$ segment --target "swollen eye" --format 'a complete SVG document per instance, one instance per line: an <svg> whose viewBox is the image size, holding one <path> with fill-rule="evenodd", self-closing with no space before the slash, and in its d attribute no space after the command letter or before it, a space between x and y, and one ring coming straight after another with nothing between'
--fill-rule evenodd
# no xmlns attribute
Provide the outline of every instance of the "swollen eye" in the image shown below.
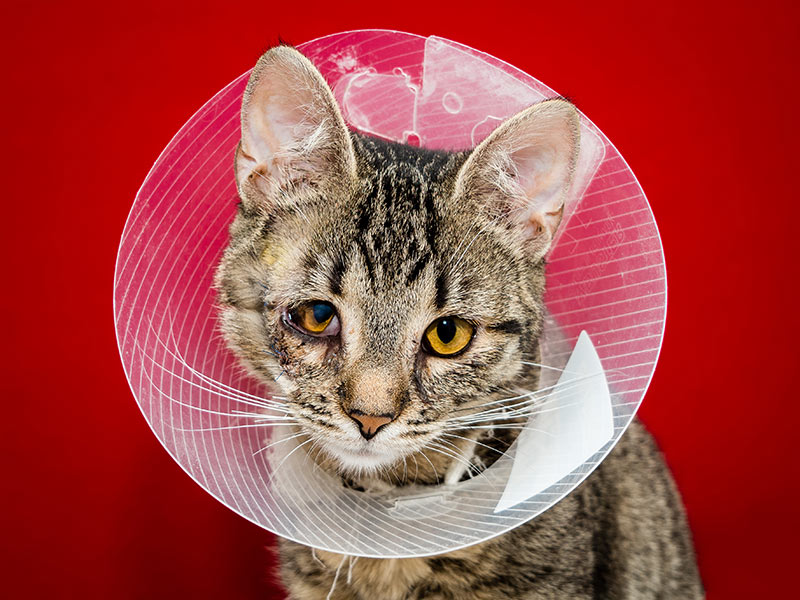
<svg viewBox="0 0 800 600"><path fill-rule="evenodd" d="M455 356L465 350L471 341L475 331L474 325L458 317L443 317L430 324L426 330L423 339L423 349L427 352L436 356L445 357Z"/></svg>
<svg viewBox="0 0 800 600"><path fill-rule="evenodd" d="M332 336L337 334L339 330L339 323L333 306L326 302L309 302L298 307L292 310L287 313L288 321L290 325L304 333L321 336Z"/></svg>

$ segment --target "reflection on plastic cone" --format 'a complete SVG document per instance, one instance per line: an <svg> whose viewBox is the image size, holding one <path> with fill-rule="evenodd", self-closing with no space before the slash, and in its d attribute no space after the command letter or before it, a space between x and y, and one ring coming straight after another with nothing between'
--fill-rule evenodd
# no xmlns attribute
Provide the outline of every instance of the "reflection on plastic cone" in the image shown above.
<svg viewBox="0 0 800 600"><path fill-rule="evenodd" d="M551 452L569 472L549 471L549 477L533 476L504 457L480 475L455 485L396 491L392 496L376 496L344 488L338 480L315 468L302 443L281 420L285 415L280 399L243 373L218 336L212 281L235 212L236 192L230 161L239 138L239 108L248 73L218 93L183 127L160 156L138 193L122 236L117 263L114 301L119 348L132 391L154 433L177 462L206 490L242 516L284 537L331 551L371 557L418 556L441 553L486 540L531 519L566 495L594 469L626 428L648 387L661 345L666 301L666 279L659 235L647 201L631 170L603 134L584 117L578 176L548 262L546 302L549 312L542 343L543 370L540 393L520 402L550 402L575 407L585 400L603 418L572 414L582 428L603 420L595 438L577 451ZM351 126L388 139L415 142L430 148L465 149L476 144L504 119L528 105L557 94L533 78L492 57L447 40L388 31L372 30L331 35L299 47L326 76ZM600 380L589 372L598 365L566 368L586 375L558 380L571 354L586 357L594 352L603 370ZM508 454L526 455L538 474L548 472L544 450L526 452L524 435ZM594 394L586 395L591 380L607 382L606 412ZM533 429L560 428L541 416L528 424Z"/></svg>

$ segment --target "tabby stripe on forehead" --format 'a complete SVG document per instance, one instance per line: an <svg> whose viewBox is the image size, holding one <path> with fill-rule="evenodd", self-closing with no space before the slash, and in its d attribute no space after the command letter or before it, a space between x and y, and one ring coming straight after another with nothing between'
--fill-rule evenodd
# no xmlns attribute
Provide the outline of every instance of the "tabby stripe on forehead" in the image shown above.
<svg viewBox="0 0 800 600"><path fill-rule="evenodd" d="M436 244L438 233L438 220L433 195L427 189L425 195L426 221L426 231L428 244L431 252L435 254L436 248Z"/></svg>
<svg viewBox="0 0 800 600"><path fill-rule="evenodd" d="M318 261L318 257L315 251L312 249L302 258L302 268L304 273L310 274L318 270L319 263Z"/></svg>
<svg viewBox="0 0 800 600"><path fill-rule="evenodd" d="M329 283L329 288L332 294L337 295L341 295L342 291L342 280L347 267L345 256L341 254L337 254L334 258L333 263L328 273Z"/></svg>
<svg viewBox="0 0 800 600"><path fill-rule="evenodd" d="M447 302L447 298L449 289L446 271L442 271L437 275L436 287L435 305L437 309L443 309Z"/></svg>
<svg viewBox="0 0 800 600"><path fill-rule="evenodd" d="M413 283L419 276L422 270L430 260L430 253L424 252L418 259L415 263L412 269L407 278L407 284L409 285Z"/></svg>
<svg viewBox="0 0 800 600"><path fill-rule="evenodd" d="M367 248L365 240L364 241L363 237L358 240L358 246L364 261L366 267L369 280L373 283L375 282L375 277L373 265L372 261L369 255L369 249Z"/></svg>
<svg viewBox="0 0 800 600"><path fill-rule="evenodd" d="M358 232L357 245L363 258L364 263L366 267L368 275L370 281L374 283L375 279L373 264L370 255L370 250L367 245L366 240L366 234L369 229L370 221L370 211L367 203L363 203L360 208L359 214L356 226Z"/></svg>
<svg viewBox="0 0 800 600"><path fill-rule="evenodd" d="M432 194L426 190L424 195L425 217L425 239L427 243L427 249L420 250L420 254L411 271L408 276L407 281L409 285L415 281L419 276L424 267L431 261L436 249L436 238L438 234L438 222Z"/></svg>

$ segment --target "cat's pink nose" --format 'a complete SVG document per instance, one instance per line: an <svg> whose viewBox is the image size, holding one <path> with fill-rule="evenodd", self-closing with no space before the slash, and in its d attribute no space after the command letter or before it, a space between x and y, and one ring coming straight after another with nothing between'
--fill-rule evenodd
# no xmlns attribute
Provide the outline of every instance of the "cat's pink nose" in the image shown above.
<svg viewBox="0 0 800 600"><path fill-rule="evenodd" d="M358 423L362 437L368 440L375 436L380 429L385 425L393 421L395 416L394 414L372 415L364 413L358 410L352 410L347 414Z"/></svg>

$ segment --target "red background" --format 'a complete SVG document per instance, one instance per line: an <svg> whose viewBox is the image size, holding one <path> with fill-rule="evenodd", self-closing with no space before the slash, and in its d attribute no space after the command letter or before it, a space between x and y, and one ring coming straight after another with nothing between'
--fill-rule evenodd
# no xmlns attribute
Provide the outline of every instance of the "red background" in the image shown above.
<svg viewBox="0 0 800 600"><path fill-rule="evenodd" d="M279 598L268 575L270 534L234 515L194 484L167 455L150 432L131 395L117 355L112 318L112 281L117 244L133 197L161 148L201 104L246 69L279 37L294 44L340 30L380 27L445 36L507 60L569 97L610 137L634 169L648 195L661 230L668 266L669 312L662 358L640 414L661 443L686 501L709 599L785 597L795 592L798 524L795 438L799 413L796 377L797 194L795 189L798 88L796 81L798 4L763 1L751 5L692 1L669 3L541 3L518 9L496 2L450 9L433 2L404 2L392 9L375 2L357 7L308 2L80 4L6 2L2 8L3 146L6 230L2 237L4 326L2 450L3 596L35 598Z"/></svg>

